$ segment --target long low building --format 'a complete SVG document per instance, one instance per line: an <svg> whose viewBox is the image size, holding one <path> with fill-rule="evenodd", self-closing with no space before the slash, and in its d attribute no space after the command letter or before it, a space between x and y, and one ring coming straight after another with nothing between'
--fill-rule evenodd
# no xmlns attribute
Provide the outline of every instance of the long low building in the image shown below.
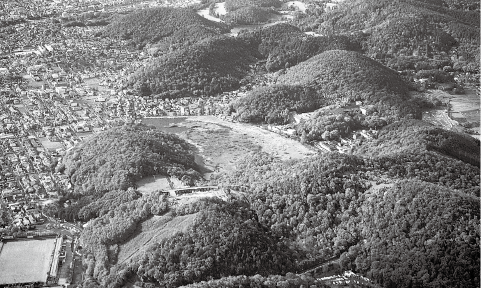
<svg viewBox="0 0 481 288"><path fill-rule="evenodd" d="M56 278L58 273L58 265L61 247L63 242L63 238L57 238L56 240L55 247L52 253L51 258L50 269L49 276L52 278Z"/></svg>
<svg viewBox="0 0 481 288"><path fill-rule="evenodd" d="M217 186L204 186L202 187L192 187L176 189L173 190L177 196L180 195L192 193L197 192L202 192L214 190L219 189L219 187Z"/></svg>

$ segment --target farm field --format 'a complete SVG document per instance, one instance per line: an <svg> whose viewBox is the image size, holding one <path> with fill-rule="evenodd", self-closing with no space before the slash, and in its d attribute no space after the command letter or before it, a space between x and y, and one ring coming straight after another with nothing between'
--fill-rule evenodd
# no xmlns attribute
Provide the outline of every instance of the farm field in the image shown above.
<svg viewBox="0 0 481 288"><path fill-rule="evenodd" d="M51 255L54 249L56 240L53 238L51 239L15 241L5 243L0 253L0 265L1 269L0 278L0 285L6 285L16 283L45 282L47 278L47 274L50 268L50 261Z"/></svg>
<svg viewBox="0 0 481 288"><path fill-rule="evenodd" d="M437 98L446 103L449 101L451 108L451 115L453 120L450 119L445 109L441 110L435 110L427 112L423 115L423 119L430 123L444 127L444 129L460 131L462 130L458 123L472 122L476 125L471 129L481 134L481 98L477 95L475 90L471 88L465 88L465 94L457 95L452 95L445 91L437 90L429 90L424 93ZM479 138L479 135L471 135L476 138Z"/></svg>

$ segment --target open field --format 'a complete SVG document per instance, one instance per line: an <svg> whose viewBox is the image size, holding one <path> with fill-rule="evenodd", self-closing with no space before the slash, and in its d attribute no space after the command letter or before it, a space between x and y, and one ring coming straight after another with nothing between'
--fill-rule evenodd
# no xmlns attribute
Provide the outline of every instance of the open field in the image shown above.
<svg viewBox="0 0 481 288"><path fill-rule="evenodd" d="M120 250L118 256L118 263L122 263L143 253L150 245L172 236L178 232L186 232L189 227L193 224L197 214L190 214L183 216L178 216L173 218L169 216L155 216L141 223L138 233L133 238L120 246Z"/></svg>
<svg viewBox="0 0 481 288"><path fill-rule="evenodd" d="M465 89L465 94L457 95L452 95L447 92L439 90L431 90L424 92L430 96L439 98L442 102L450 102L452 117L455 121L460 123L469 122L473 123L474 127L472 129L476 131L480 132L480 97L477 95L475 90ZM441 125L448 129L449 129L450 124L445 122L450 122L441 118L446 118L445 116L440 114L439 117L435 117L439 122L434 121L433 124L438 125L442 122L449 125Z"/></svg>
<svg viewBox="0 0 481 288"><path fill-rule="evenodd" d="M136 182L137 188L138 191L143 194L148 194L154 191L159 190L169 190L173 188L169 185L168 177L160 175L155 175L157 176L152 176L146 177Z"/></svg>
<svg viewBox="0 0 481 288"><path fill-rule="evenodd" d="M216 197L225 200L227 200L227 194L221 189L217 190L214 190L202 192L195 192L178 196L176 196L174 201L172 201L172 205L179 206L189 205L198 201L201 199L206 198L212 198Z"/></svg>
<svg viewBox="0 0 481 288"><path fill-rule="evenodd" d="M465 88L465 94L457 95L452 95L445 91L437 90L431 90L424 92L430 96L435 97L446 103L449 102L451 109L451 116L453 120L449 118L445 110L434 110L423 113L423 119L435 125L441 126L449 130L455 130L460 131L463 129L459 125L459 123L469 122L481 124L481 97L477 96L475 90L470 88ZM473 130L481 132L481 127L474 127Z"/></svg>
<svg viewBox="0 0 481 288"><path fill-rule="evenodd" d="M39 139L44 147L49 150L55 150L63 147L61 142L53 142L49 140L45 137Z"/></svg>
<svg viewBox="0 0 481 288"><path fill-rule="evenodd" d="M54 249L56 240L53 238L51 239L19 241L14 241L5 243L0 254L0 285L5 284L35 282L45 282L47 278L47 273L50 269L50 261L51 255Z"/></svg>
<svg viewBox="0 0 481 288"><path fill-rule="evenodd" d="M446 111L447 110L442 110L434 109L432 110L423 112L422 119L423 120L437 126L440 126L447 130L456 130L455 127L458 126L458 123L450 118L449 117Z"/></svg>
<svg viewBox="0 0 481 288"><path fill-rule="evenodd" d="M258 151L264 151L282 160L295 159L301 159L318 153L308 148L297 141L287 138L273 132L265 130L257 126L246 124L225 121L214 116L184 116L184 117L144 119L143 124L152 125L163 131L174 133L196 147L196 163L201 166L205 177L208 178L211 172L231 171L235 169L236 162L244 157L247 153ZM144 189L151 189L157 185L167 185L166 181L157 184L151 183L153 179L145 179L142 183L138 182L138 186L151 185ZM180 188L175 179L171 179L175 188Z"/></svg>
<svg viewBox="0 0 481 288"><path fill-rule="evenodd" d="M268 131L256 126L247 124L224 121L214 116L194 116L187 118L186 122L182 124L191 129L180 134L180 136L196 146L199 150L199 154L203 157L205 165L213 171L227 171L235 169L235 163L250 152L259 151L263 151L277 157L282 160L295 159L300 159L317 154L316 152L304 146L300 143L294 140L286 138L273 132Z"/></svg>

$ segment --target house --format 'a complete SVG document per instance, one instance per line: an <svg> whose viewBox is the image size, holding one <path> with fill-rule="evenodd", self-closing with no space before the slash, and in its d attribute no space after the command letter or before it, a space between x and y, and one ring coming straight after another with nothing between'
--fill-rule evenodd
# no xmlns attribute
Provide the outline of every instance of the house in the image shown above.
<svg viewBox="0 0 481 288"><path fill-rule="evenodd" d="M325 6L325 12L331 11L338 8L339 4L335 3L326 3Z"/></svg>
<svg viewBox="0 0 481 288"><path fill-rule="evenodd" d="M190 115L189 107L187 106L180 106L180 115Z"/></svg>

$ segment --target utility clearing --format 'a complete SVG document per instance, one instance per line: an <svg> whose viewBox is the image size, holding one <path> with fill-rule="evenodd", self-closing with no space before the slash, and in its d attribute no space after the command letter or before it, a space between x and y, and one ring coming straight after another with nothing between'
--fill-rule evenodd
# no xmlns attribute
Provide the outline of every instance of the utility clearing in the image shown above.
<svg viewBox="0 0 481 288"><path fill-rule="evenodd" d="M164 239L170 238L177 233L182 232L186 232L193 224L198 213L173 217L168 215L162 216L155 216L145 221L140 225L138 233L128 241L120 245L117 264L123 263L140 255L152 245L159 242Z"/></svg>

